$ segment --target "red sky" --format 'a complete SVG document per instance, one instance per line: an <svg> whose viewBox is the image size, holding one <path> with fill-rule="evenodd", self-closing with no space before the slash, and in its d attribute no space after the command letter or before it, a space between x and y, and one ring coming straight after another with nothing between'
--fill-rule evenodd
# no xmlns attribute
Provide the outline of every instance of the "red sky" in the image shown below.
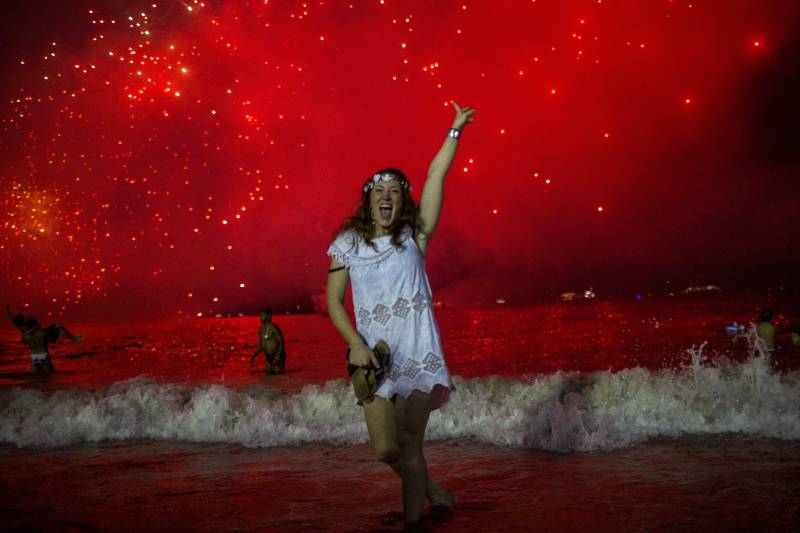
<svg viewBox="0 0 800 533"><path fill-rule="evenodd" d="M55 8L48 2L12 2L4 19L3 103L0 109L0 256L2 292L12 306L55 317L122 318L145 314L172 317L247 309L308 307L309 296L324 290L327 245L336 226L355 208L361 183L379 167L403 168L419 193L426 169L451 123L450 100L478 108L477 120L465 133L447 185L443 217L427 262L435 297L451 303L525 302L591 286L601 294L662 293L692 284L718 283L728 291L797 284L798 192L800 8L792 1L519 1L187 2L82 1Z"/></svg>

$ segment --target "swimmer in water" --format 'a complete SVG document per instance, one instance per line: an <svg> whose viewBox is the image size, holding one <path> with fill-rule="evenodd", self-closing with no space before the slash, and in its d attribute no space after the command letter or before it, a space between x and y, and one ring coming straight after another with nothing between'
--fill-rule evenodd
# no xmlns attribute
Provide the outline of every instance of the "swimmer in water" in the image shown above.
<svg viewBox="0 0 800 533"><path fill-rule="evenodd" d="M46 374L55 370L48 349L49 343L55 343L60 335L74 342L80 342L84 339L84 335L74 335L61 325L55 324L43 329L34 315L26 317L21 313L14 315L8 305L6 311L12 322L21 334L21 340L31 348L31 366L34 374Z"/></svg>
<svg viewBox="0 0 800 533"><path fill-rule="evenodd" d="M251 359L250 363L251 367L259 353L263 352L265 356L265 369L268 374L280 374L284 372L286 359L285 343L283 334L279 327L272 320L272 310L265 309L260 312L260 317L262 324L258 331L259 337L259 344Z"/></svg>

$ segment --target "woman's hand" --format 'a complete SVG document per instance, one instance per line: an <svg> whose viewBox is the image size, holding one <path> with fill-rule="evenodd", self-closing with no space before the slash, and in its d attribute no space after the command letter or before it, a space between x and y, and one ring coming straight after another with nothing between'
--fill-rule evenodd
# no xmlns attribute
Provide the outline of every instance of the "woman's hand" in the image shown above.
<svg viewBox="0 0 800 533"><path fill-rule="evenodd" d="M466 124L471 123L474 121L473 115L475 114L475 109L470 107L460 108L455 102L451 102L451 103L455 109L456 115L452 127L459 130L462 130Z"/></svg>
<svg viewBox="0 0 800 533"><path fill-rule="evenodd" d="M350 347L349 363L358 367L368 367L371 365L376 368L380 367L373 351L366 346L362 341L360 344Z"/></svg>

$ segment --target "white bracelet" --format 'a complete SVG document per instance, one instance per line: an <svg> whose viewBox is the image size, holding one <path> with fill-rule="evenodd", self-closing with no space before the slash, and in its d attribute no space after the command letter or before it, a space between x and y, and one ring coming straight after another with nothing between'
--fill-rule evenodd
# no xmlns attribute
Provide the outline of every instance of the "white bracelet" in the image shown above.
<svg viewBox="0 0 800 533"><path fill-rule="evenodd" d="M462 131L456 128L450 128L448 132L447 136L456 140L457 140L461 137Z"/></svg>

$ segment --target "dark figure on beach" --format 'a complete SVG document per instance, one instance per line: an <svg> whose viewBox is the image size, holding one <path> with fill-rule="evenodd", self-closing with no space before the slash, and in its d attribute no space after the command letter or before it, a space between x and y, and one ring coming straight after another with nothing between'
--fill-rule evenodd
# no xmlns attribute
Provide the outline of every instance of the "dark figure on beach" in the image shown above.
<svg viewBox="0 0 800 533"><path fill-rule="evenodd" d="M31 350L31 362L33 374L43 374L55 371L48 349L49 343L55 343L61 335L74 342L80 342L84 339L84 335L74 335L61 325L55 324L45 328L41 327L35 316L30 315L26 319L22 313L14 315L8 305L5 310L12 322L21 334L21 341L29 346Z"/></svg>
<svg viewBox="0 0 800 533"><path fill-rule="evenodd" d="M280 374L284 372L286 359L285 343L283 334L279 327L272 320L272 311L268 309L260 311L260 317L262 324L258 330L259 338L259 344L251 359L250 363L251 367L259 353L263 352L265 356L265 369L268 374Z"/></svg>
<svg viewBox="0 0 800 533"><path fill-rule="evenodd" d="M445 177L453 161L463 128L473 120L474 109L458 107L454 102L455 118L442 146L430 165L418 208L411 194L410 182L400 170L389 168L377 172L363 183L358 207L340 228L328 251L331 258L327 289L328 312L335 326L349 347L349 364L360 368L381 367L372 348L383 339L392 353L390 369L372 397L359 402L363 407L371 444L378 458L389 465L402 479L403 515L407 530L417 529L427 496L433 516L445 516L452 511L453 495L437 486L428 474L423 451L424 436L430 412L445 403L454 387L445 361L425 267L425 256L441 212ZM348 282L352 287L355 316L355 328L343 305Z"/></svg>

